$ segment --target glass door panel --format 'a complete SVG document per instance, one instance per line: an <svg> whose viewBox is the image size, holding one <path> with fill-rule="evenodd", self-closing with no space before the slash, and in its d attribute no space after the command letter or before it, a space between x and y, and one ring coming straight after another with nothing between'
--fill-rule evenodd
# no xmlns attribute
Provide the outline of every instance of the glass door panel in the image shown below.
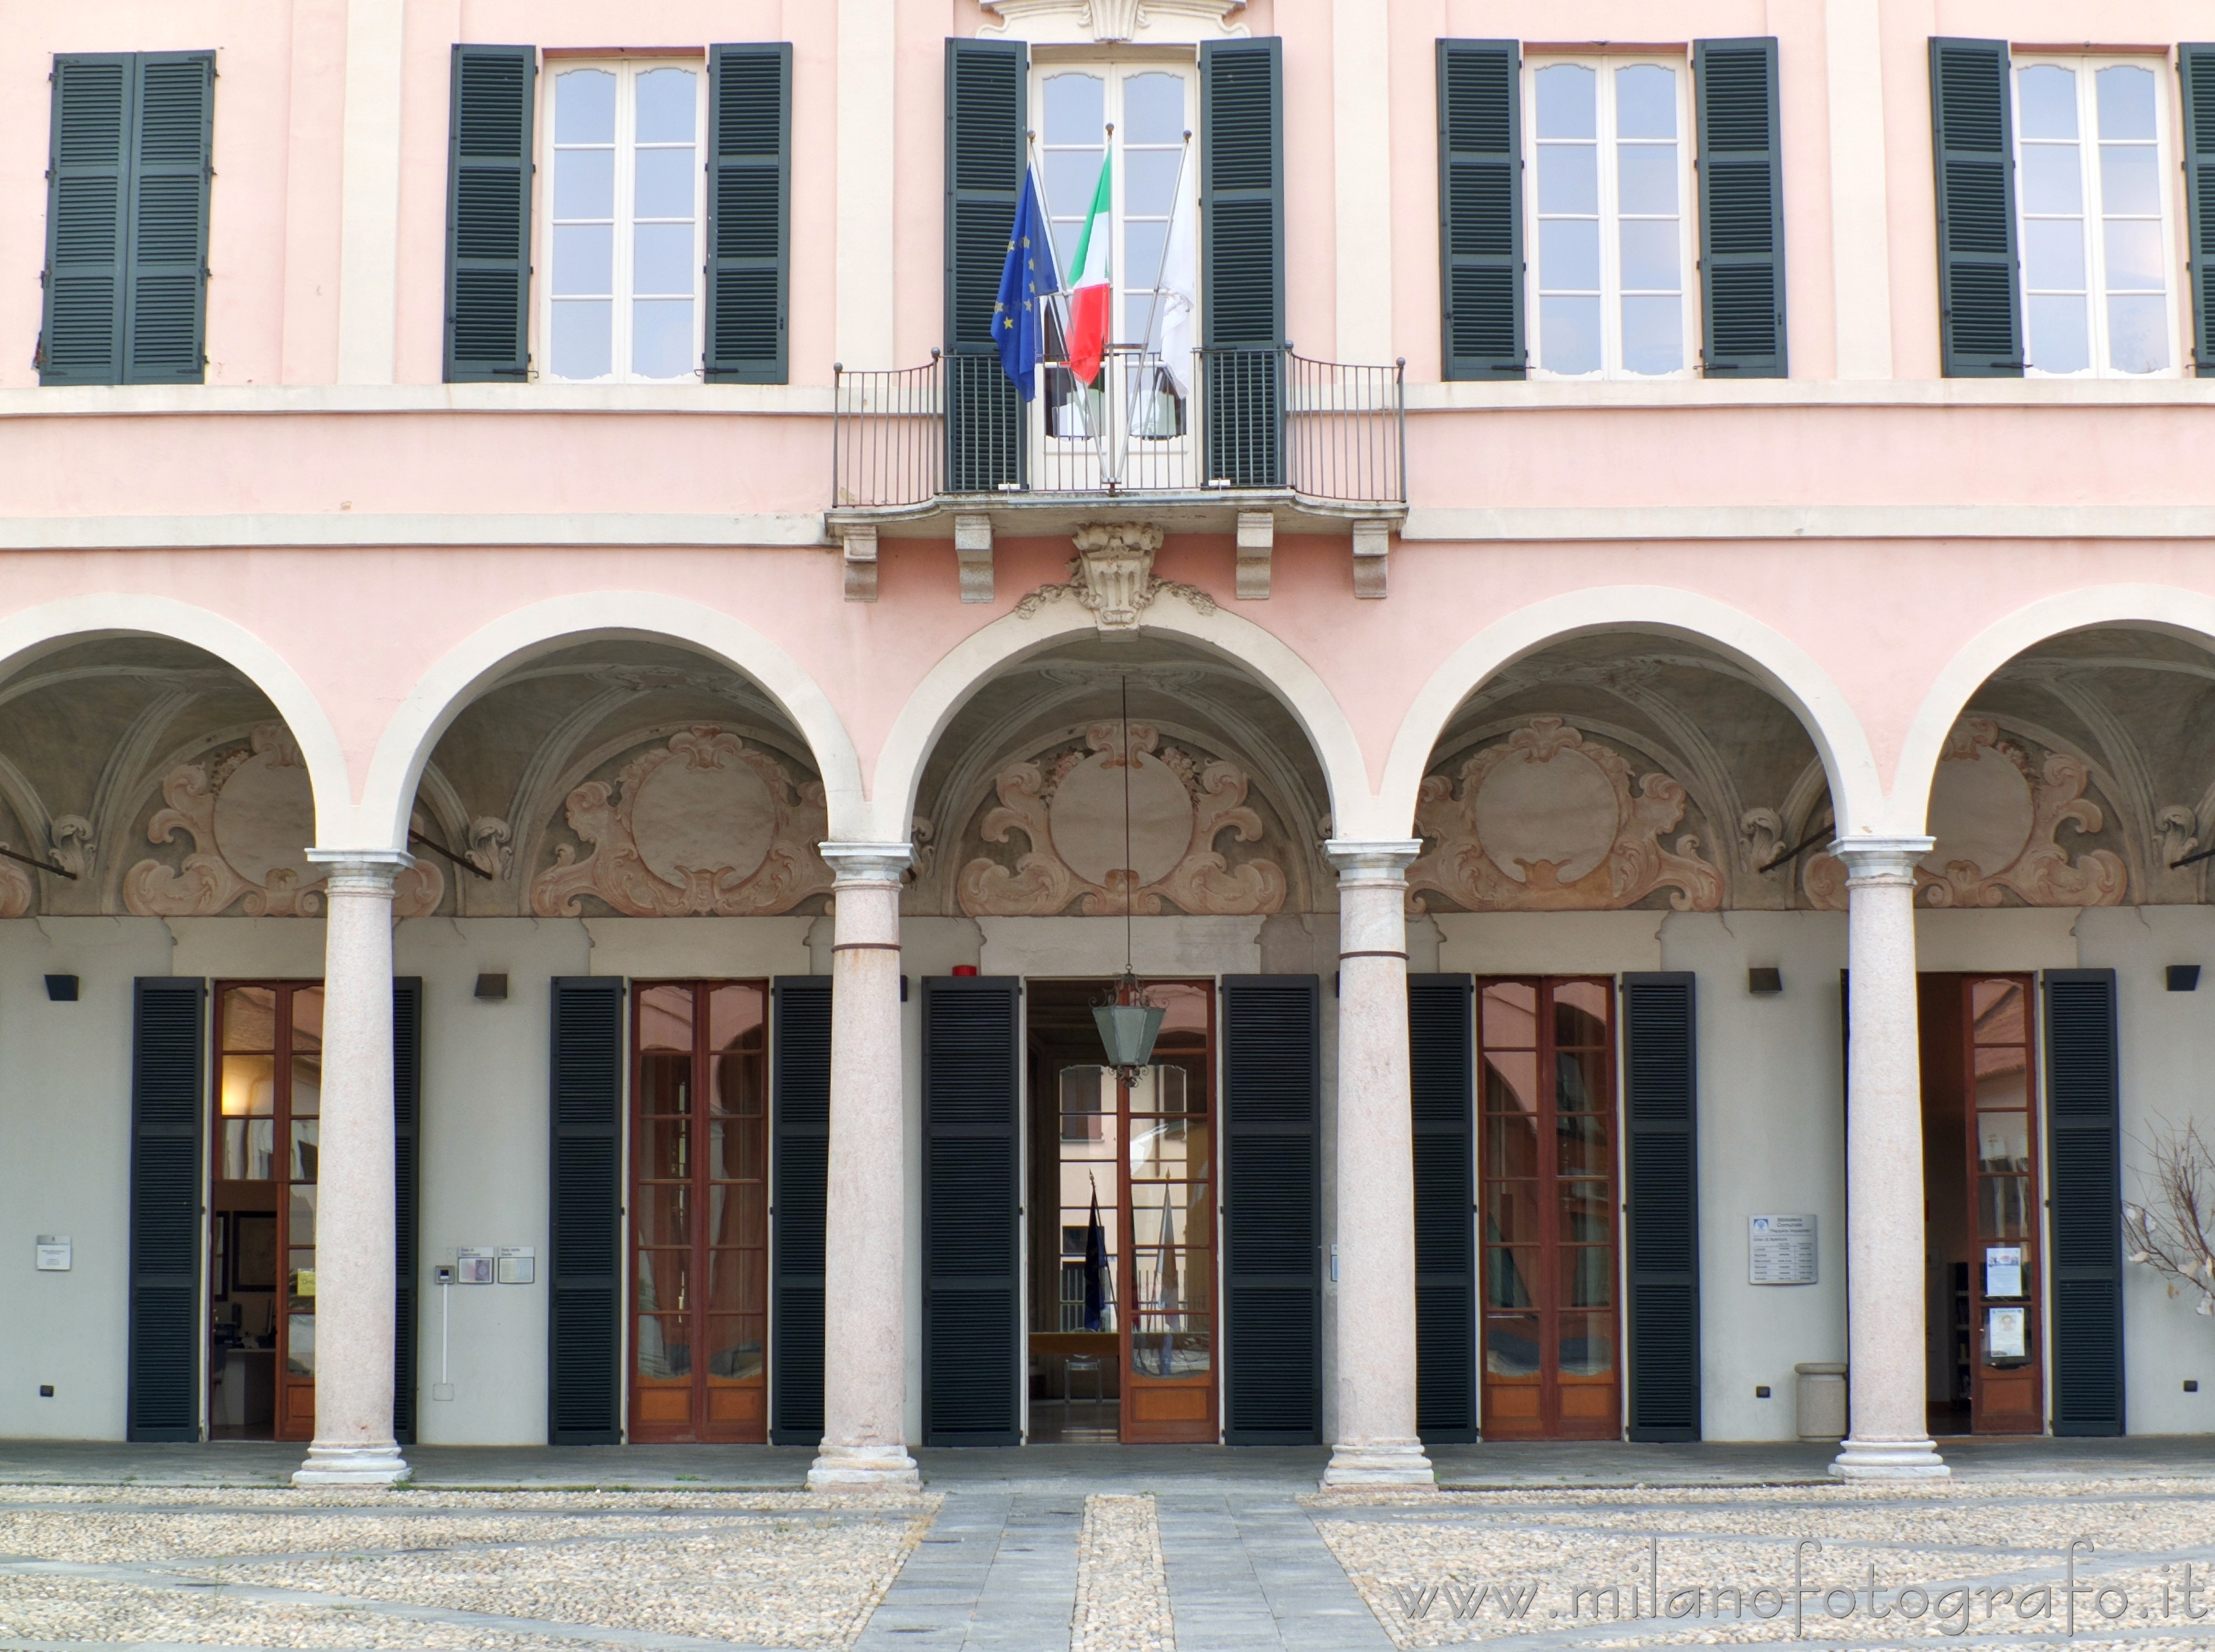
<svg viewBox="0 0 2215 1652"><path fill-rule="evenodd" d="M1968 1274L1972 1364L1972 1429L1977 1433L2040 1433L2043 1429L2040 1348L2040 1277L2035 1197L2034 1059L2031 977L2011 976L1962 977L1969 1094L1964 1112L1973 1239Z"/></svg>
<svg viewBox="0 0 2215 1652"><path fill-rule="evenodd" d="M1153 1065L1138 1072L1133 1083L1118 1086L1127 1144L1120 1196L1131 1241L1121 1270L1124 1299L1132 1307L1125 1320L1123 1439L1130 1442L1212 1441L1218 1438L1215 1391L1213 1135L1210 1105L1212 991L1195 983L1160 983L1147 991L1166 1011Z"/></svg>

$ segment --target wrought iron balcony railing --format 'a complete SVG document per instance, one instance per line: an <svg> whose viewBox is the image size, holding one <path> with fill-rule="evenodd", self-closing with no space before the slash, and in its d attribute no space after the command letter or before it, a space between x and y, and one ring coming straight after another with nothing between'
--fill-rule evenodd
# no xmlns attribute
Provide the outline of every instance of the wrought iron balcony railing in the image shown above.
<svg viewBox="0 0 2215 1652"><path fill-rule="evenodd" d="M842 511L926 510L942 501L990 496L997 505L1028 499L1065 503L1132 496L1219 495L1266 490L1331 508L1394 507L1405 504L1403 365L1364 366L1310 360L1283 348L1200 348L1181 360L1134 347L1109 349L1095 381L1083 385L1064 364L1046 364L1037 400L1023 403L992 353L935 355L927 366L889 371L838 371L834 402L834 508Z"/></svg>

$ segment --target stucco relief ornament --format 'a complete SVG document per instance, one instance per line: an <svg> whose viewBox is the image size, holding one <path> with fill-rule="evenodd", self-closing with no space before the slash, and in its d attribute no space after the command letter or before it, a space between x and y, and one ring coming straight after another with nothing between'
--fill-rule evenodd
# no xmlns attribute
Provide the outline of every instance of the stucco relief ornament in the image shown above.
<svg viewBox="0 0 2215 1652"><path fill-rule="evenodd" d="M192 840L193 849L175 869L154 859L141 860L126 872L122 890L125 909L137 916L208 916L233 909L246 916L315 916L322 912L323 878L306 860L305 849L316 841L312 786L304 761L286 728L273 723L252 729L245 743L223 752L205 766L196 762L175 768L161 783L166 805L148 821L148 841L157 845L172 842L181 831ZM393 909L397 918L434 913L444 893L444 876L436 865L424 860L397 875Z"/></svg>
<svg viewBox="0 0 2215 1652"><path fill-rule="evenodd" d="M1281 909L1287 888L1284 870L1273 861L1256 859L1232 868L1213 846L1226 829L1249 843L1263 837L1262 820L1245 802L1250 782L1237 767L1224 760L1203 762L1175 747L1163 748L1155 725L1130 725L1130 812L1127 850L1123 810L1125 756L1119 723L1090 725L1082 750L1072 749L1048 766L1021 762L1003 770L995 782L999 802L982 820L979 835L987 842L1003 843L1019 831L1029 846L1012 869L985 857L970 861L961 871L956 892L961 912L973 916L1053 915L1078 901L1083 916L1120 916L1159 915L1167 906L1187 914L1235 915L1270 914Z"/></svg>
<svg viewBox="0 0 2215 1652"><path fill-rule="evenodd" d="M986 38L1009 35L1035 41L1089 40L1100 43L1166 39L1185 40L1245 35L1247 28L1228 23L1229 15L1243 8L1247 0L981 0L985 9L997 15L997 21L979 31Z"/></svg>
<svg viewBox="0 0 2215 1652"><path fill-rule="evenodd" d="M625 764L615 785L589 780L569 793L565 817L570 829L592 847L581 860L566 843L531 886L531 910L539 916L580 916L582 896L594 896L618 915L632 916L762 915L784 912L831 884L831 874L813 846L828 835L825 790L818 780L796 784L778 759L713 725L678 733Z"/></svg>
<svg viewBox="0 0 2215 1652"><path fill-rule="evenodd" d="M1683 785L1665 773L1648 773L1634 784L1630 765L1617 751L1585 738L1557 717L1541 717L1463 762L1457 774L1427 776L1419 792L1417 824L1427 847L1407 874L1414 910L1426 909L1418 891L1432 889L1471 911L1619 909L1666 887L1675 910L1715 911L1724 889L1720 870L1700 856L1697 837L1685 833L1666 848L1659 838L1683 819L1687 795Z"/></svg>
<svg viewBox="0 0 2215 1652"><path fill-rule="evenodd" d="M1191 584L1162 579L1152 573L1153 560L1163 541L1163 529L1147 523L1083 525L1072 537L1079 555L1070 562L1068 584L1044 586L1022 598L1014 610L1017 618L1033 617L1047 603L1071 597L1092 615L1101 633L1132 633L1140 627L1142 613L1164 593L1183 598L1202 615L1212 614L1218 606L1211 596Z"/></svg>
<svg viewBox="0 0 2215 1652"><path fill-rule="evenodd" d="M1997 907L2009 891L2034 907L2117 905L2128 893L2128 873L2122 858L2110 850L2093 849L2073 860L2054 840L2063 824L2085 834L2101 831L2105 819L2098 805L2083 795L2090 781L2089 765L2072 755L2052 751L2038 768L2018 745L2001 740L1996 719L1965 717L1952 729L1934 778L1927 819L1936 843L1915 870L1918 899L1929 907ZM1811 904L1820 909L1846 910L1845 869L1836 858L1825 854L1811 860L1803 880Z"/></svg>
<svg viewBox="0 0 2215 1652"><path fill-rule="evenodd" d="M0 919L21 918L33 911L36 898L36 890L29 872L15 862L0 860ZM14 847L0 842L0 847Z"/></svg>

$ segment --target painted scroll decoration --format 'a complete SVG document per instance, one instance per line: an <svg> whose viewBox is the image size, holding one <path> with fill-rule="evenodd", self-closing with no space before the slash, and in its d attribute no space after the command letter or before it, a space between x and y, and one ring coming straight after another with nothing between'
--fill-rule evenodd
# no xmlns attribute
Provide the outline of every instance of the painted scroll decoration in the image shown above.
<svg viewBox="0 0 2215 1652"><path fill-rule="evenodd" d="M589 780L569 792L565 817L570 829L589 847L582 858L567 843L531 886L531 910L541 916L579 916L584 896L594 896L617 915L629 916L768 915L784 912L831 885L831 873L814 847L827 835L827 806L820 781L797 782L776 756L714 725L679 732L626 762L614 784Z"/></svg>
<svg viewBox="0 0 2215 1652"><path fill-rule="evenodd" d="M2098 804L2083 795L2092 778L2086 762L2065 752L2051 752L2039 764L2018 744L2002 739L1996 719L1972 717L1954 725L1934 776L1928 818L1936 845L1918 863L1915 878L1920 903L1935 908L1997 907L2010 894L2033 907L2103 906L2121 904L2128 892L2128 871L2121 857L2108 849L2090 849L2073 858L2055 839L2063 825L2088 835L2102 829L2105 817ZM1838 859L1825 854L1811 859L1803 879L1810 903L1819 909L1846 910L1846 871Z"/></svg>
<svg viewBox="0 0 2215 1652"><path fill-rule="evenodd" d="M1007 843L1018 832L1028 845L1012 867L983 856L963 866L956 890L960 911L973 916L1053 915L1066 912L1074 902L1083 916L1122 915L1157 915L1170 909L1190 915L1237 915L1273 914L1282 908L1288 884L1282 866L1263 858L1232 866L1215 847L1225 830L1244 843L1261 841L1264 823L1246 801L1250 781L1236 765L1163 745L1157 725L1129 725L1130 817L1127 849L1124 811L1126 756L1120 725L1103 722L1088 728L1082 748L1072 747L1049 763L1019 762L1002 770L994 782L999 805L985 813L979 834L986 843Z"/></svg>
<svg viewBox="0 0 2215 1652"><path fill-rule="evenodd" d="M148 841L159 846L188 835L193 847L175 868L151 857L132 866L123 878L123 902L127 912L141 916L209 916L236 910L245 916L316 916L322 912L323 876L305 857L316 833L313 792L307 768L287 729L276 724L255 727L245 743L220 751L210 761L179 765L161 781L164 805L147 823ZM421 861L397 876L394 906L397 917L423 916L435 911L444 893L444 875L435 864Z"/></svg>
<svg viewBox="0 0 2215 1652"><path fill-rule="evenodd" d="M37 894L30 871L13 862L0 859L0 919L21 918L31 913L36 905ZM14 847L13 844L0 842L0 847Z"/></svg>
<svg viewBox="0 0 2215 1652"><path fill-rule="evenodd" d="M1631 765L1621 754L1568 728L1559 717L1540 717L1464 760L1457 774L1432 774L1420 787L1416 820L1427 847L1408 872L1413 909L1426 909L1420 891L1433 890L1470 911L1608 910L1627 908L1664 888L1675 910L1712 911L1721 907L1724 888L1720 870L1701 856L1698 838L1688 832L1665 847L1660 838L1682 821L1688 800L1684 786L1666 774L1654 771L1634 780Z"/></svg>

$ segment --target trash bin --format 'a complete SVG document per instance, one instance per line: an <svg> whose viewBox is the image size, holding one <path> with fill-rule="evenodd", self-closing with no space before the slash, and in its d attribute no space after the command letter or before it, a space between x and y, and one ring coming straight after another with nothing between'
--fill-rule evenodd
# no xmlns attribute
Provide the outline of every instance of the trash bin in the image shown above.
<svg viewBox="0 0 2215 1652"><path fill-rule="evenodd" d="M1797 1436L1806 1441L1833 1441L1844 1439L1848 1432L1848 1367L1845 1363L1811 1362L1795 1365L1795 1412Z"/></svg>

